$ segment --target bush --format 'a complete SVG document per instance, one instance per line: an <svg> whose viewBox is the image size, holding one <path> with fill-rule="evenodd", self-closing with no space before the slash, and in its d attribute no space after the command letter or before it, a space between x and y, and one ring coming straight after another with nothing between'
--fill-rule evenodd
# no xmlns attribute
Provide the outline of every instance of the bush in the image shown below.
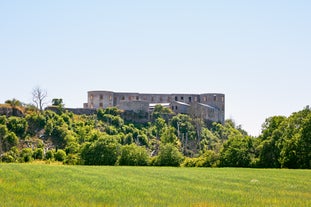
<svg viewBox="0 0 311 207"><path fill-rule="evenodd" d="M56 151L54 155L55 160L58 161L64 161L66 158L66 152L63 150L60 149Z"/></svg>
<svg viewBox="0 0 311 207"><path fill-rule="evenodd" d="M42 148L38 148L34 151L33 156L34 159L38 159L42 160L44 156L44 150Z"/></svg>
<svg viewBox="0 0 311 207"><path fill-rule="evenodd" d="M183 162L181 166L184 167L196 167L197 161L198 163L198 158L191 158L187 157Z"/></svg>
<svg viewBox="0 0 311 207"><path fill-rule="evenodd" d="M8 132L8 134L6 134L6 135L3 139L3 141L2 139L4 151L9 151L12 147L16 147L18 144L19 140L17 136L16 136L14 132Z"/></svg>
<svg viewBox="0 0 311 207"><path fill-rule="evenodd" d="M15 160L13 156L8 153L4 153L1 157L1 161L3 162L10 163L15 162Z"/></svg>
<svg viewBox="0 0 311 207"><path fill-rule="evenodd" d="M85 143L81 151L81 157L86 165L115 165L116 162L118 158L119 149L121 145L117 142L116 137L109 136L105 136L96 141L92 143Z"/></svg>
<svg viewBox="0 0 311 207"><path fill-rule="evenodd" d="M68 154L67 158L65 159L64 163L70 165L74 165L78 164L79 160L79 158L77 154Z"/></svg>
<svg viewBox="0 0 311 207"><path fill-rule="evenodd" d="M120 156L118 160L118 164L120 165L137 166L144 166L148 164L148 155L146 150L144 147L140 147L134 144L130 144L132 145L128 145L122 146Z"/></svg>
<svg viewBox="0 0 311 207"><path fill-rule="evenodd" d="M54 151L52 150L50 150L46 152L45 157L46 160L53 160L54 158Z"/></svg>
<svg viewBox="0 0 311 207"><path fill-rule="evenodd" d="M20 137L24 137L28 128L28 124L26 120L23 118L15 117L13 116L8 118L7 128L11 131L15 133L16 135Z"/></svg>
<svg viewBox="0 0 311 207"><path fill-rule="evenodd" d="M33 152L31 148L25 148L23 149L22 150L20 155L21 161L22 162L31 162L33 159Z"/></svg>
<svg viewBox="0 0 311 207"><path fill-rule="evenodd" d="M174 145L175 144L170 143L160 146L160 149L159 154L157 157L155 163L155 165L162 166L180 166L180 165L183 160L183 156Z"/></svg>

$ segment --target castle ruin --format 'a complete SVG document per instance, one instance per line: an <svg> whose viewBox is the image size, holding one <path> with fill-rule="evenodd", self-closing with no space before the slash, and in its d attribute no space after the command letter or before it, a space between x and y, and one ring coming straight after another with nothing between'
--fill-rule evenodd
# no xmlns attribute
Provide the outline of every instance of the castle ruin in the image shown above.
<svg viewBox="0 0 311 207"><path fill-rule="evenodd" d="M198 115L204 119L209 121L216 122L224 123L225 105L225 95L217 93L191 94L157 94L135 93L123 92L101 91L88 91L87 103L83 104L85 109L94 109L112 107L117 107L122 110L126 111L141 112L148 112L152 111L155 105L159 104L165 107L171 108L174 113L191 114L189 113Z"/></svg>

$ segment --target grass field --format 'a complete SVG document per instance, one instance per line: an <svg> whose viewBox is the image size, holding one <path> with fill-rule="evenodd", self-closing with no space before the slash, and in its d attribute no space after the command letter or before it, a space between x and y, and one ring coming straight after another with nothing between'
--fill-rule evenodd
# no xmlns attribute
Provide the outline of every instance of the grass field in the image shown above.
<svg viewBox="0 0 311 207"><path fill-rule="evenodd" d="M37 164L0 164L0 206L128 206L231 206L311 206L311 170L250 169L222 168L184 168L138 167L114 167L92 166L72 166Z"/></svg>

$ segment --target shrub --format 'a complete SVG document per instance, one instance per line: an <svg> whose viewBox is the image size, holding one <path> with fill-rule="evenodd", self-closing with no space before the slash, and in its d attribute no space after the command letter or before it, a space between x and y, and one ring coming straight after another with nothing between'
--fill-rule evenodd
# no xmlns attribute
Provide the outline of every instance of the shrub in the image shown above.
<svg viewBox="0 0 311 207"><path fill-rule="evenodd" d="M63 150L60 149L56 151L54 155L55 160L58 161L64 161L66 158L66 152Z"/></svg>
<svg viewBox="0 0 311 207"><path fill-rule="evenodd" d="M26 148L22 149L20 156L21 162L31 162L33 159L33 152L31 148Z"/></svg>
<svg viewBox="0 0 311 207"><path fill-rule="evenodd" d="M21 137L25 137L24 136L28 128L28 124L26 120L23 118L16 117L12 116L13 117L9 117L8 120L7 126L10 131L14 132L17 136Z"/></svg>
<svg viewBox="0 0 311 207"><path fill-rule="evenodd" d="M78 164L79 160L79 158L77 154L68 154L67 158L65 159L64 163L70 165L74 165Z"/></svg>
<svg viewBox="0 0 311 207"><path fill-rule="evenodd" d="M183 160L183 156L174 145L175 144L170 143L160 146L160 150L155 162L155 165L164 166L180 166L180 165Z"/></svg>
<svg viewBox="0 0 311 207"><path fill-rule="evenodd" d="M81 151L81 157L86 165L115 165L116 162L118 158L119 149L121 145L117 142L116 137L110 136L105 136L96 141L92 143L85 143Z"/></svg>
<svg viewBox="0 0 311 207"><path fill-rule="evenodd" d="M45 157L46 160L53 160L54 158L54 151L52 150L50 150L46 152Z"/></svg>
<svg viewBox="0 0 311 207"><path fill-rule="evenodd" d="M41 148L37 148L33 153L33 158L36 159L41 159L39 160L43 159L44 155L44 150Z"/></svg>
<svg viewBox="0 0 311 207"><path fill-rule="evenodd" d="M130 144L132 145L128 145L122 146L120 155L118 160L118 164L120 165L139 166L144 166L148 164L148 155L146 150L144 147L140 147L134 144Z"/></svg>

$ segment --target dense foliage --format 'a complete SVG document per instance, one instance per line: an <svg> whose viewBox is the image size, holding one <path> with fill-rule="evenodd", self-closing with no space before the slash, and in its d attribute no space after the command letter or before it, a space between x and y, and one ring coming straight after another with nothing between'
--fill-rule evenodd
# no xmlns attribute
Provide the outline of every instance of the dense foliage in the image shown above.
<svg viewBox="0 0 311 207"><path fill-rule="evenodd" d="M298 112L293 113L290 117L276 116L268 118L262 126L262 134L258 137L250 137L240 126L236 126L232 120L228 120L223 124L218 123L208 124L197 118L182 114L175 115L168 109L161 106L156 106L149 123L143 124L128 123L122 117L122 111L116 108L99 109L95 115L77 115L65 110L61 99L54 99L55 112L50 110L42 111L27 106L23 108L24 116L20 117L14 116L0 116L0 162L30 162L34 160L59 161L68 164L103 165L125 165L142 166L146 165L167 166L212 167L253 167L276 168L311 168L311 111L308 107ZM9 103L16 103L17 99Z"/></svg>

